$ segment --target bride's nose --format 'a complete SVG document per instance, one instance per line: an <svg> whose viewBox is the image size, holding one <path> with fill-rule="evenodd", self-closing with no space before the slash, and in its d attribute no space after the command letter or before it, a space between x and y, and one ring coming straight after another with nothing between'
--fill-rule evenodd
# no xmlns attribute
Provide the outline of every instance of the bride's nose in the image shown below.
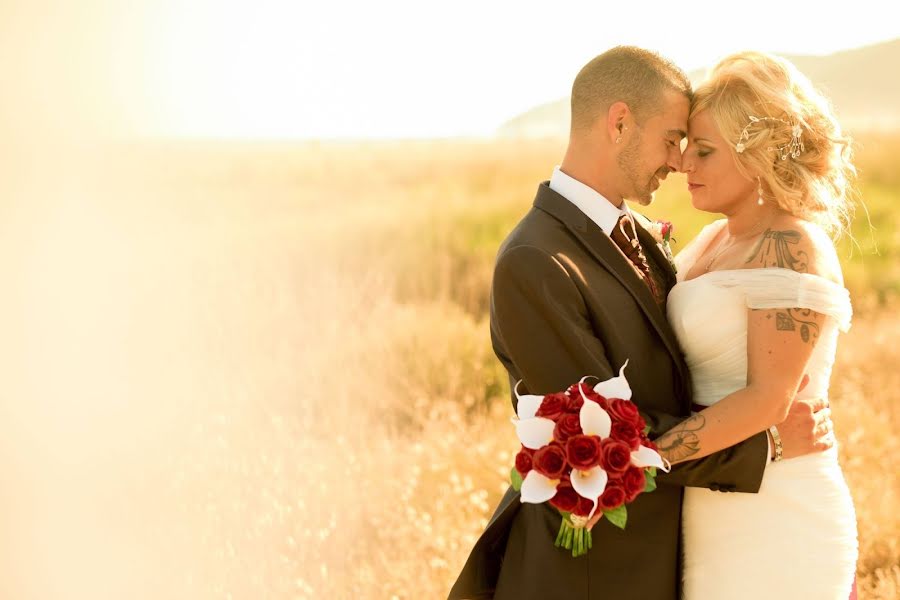
<svg viewBox="0 0 900 600"><path fill-rule="evenodd" d="M693 171L693 160L685 153L682 157L681 163L681 167L680 172L687 174Z"/></svg>

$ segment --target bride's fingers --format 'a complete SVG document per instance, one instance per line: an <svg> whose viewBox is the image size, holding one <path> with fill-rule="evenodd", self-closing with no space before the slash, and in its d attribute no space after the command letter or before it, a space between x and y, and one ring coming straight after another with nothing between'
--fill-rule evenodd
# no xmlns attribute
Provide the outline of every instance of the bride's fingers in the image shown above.
<svg viewBox="0 0 900 600"><path fill-rule="evenodd" d="M829 401L825 398L815 398L807 401L810 405L814 413L820 413L825 409L829 408Z"/></svg>
<svg viewBox="0 0 900 600"><path fill-rule="evenodd" d="M813 416L816 426L820 426L825 423L831 424L831 409L827 407L823 407L822 409L815 412Z"/></svg>
<svg viewBox="0 0 900 600"><path fill-rule="evenodd" d="M821 439L829 435L833 432L833 424L829 418L817 423L815 430L815 435L817 439Z"/></svg>
<svg viewBox="0 0 900 600"><path fill-rule="evenodd" d="M827 450L834 446L835 442L835 437L833 432L829 432L828 434L821 437L815 444L815 448L818 450Z"/></svg>

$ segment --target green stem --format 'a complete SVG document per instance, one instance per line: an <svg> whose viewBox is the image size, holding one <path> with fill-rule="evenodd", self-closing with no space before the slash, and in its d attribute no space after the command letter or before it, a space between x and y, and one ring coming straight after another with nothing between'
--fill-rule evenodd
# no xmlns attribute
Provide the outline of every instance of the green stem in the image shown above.
<svg viewBox="0 0 900 600"><path fill-rule="evenodd" d="M564 539L565 533L568 526L566 517L565 519L564 517L561 523L559 531L556 539L554 543L555 547L560 547Z"/></svg>

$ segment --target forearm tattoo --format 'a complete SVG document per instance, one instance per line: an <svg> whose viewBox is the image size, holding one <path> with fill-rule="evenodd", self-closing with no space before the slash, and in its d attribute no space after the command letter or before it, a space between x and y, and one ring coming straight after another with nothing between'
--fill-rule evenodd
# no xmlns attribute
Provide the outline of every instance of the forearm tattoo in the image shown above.
<svg viewBox="0 0 900 600"><path fill-rule="evenodd" d="M696 414L679 424L656 441L658 449L671 463L689 459L700 451L700 444L698 432L705 427L705 417L701 414Z"/></svg>
<svg viewBox="0 0 900 600"><path fill-rule="evenodd" d="M790 247L800 243L802 237L800 232L791 230L774 231L768 228L746 263L750 263L756 260L760 261L764 267L776 267L785 268L804 273L808 271L808 254L804 251Z"/></svg>

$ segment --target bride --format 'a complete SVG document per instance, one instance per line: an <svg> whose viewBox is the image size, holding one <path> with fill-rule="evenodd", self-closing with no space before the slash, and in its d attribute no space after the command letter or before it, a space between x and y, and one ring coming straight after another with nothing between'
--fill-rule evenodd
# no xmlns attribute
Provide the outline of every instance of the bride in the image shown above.
<svg viewBox="0 0 900 600"><path fill-rule="evenodd" d="M787 60L749 51L725 58L695 93L689 121L688 142L681 161L695 208L727 217L707 226L677 257L678 281L668 297L667 314L684 352L693 380L694 415L656 440L665 458L676 463L706 456L782 421L805 373L810 379L797 397L827 397L839 330L850 327L851 305L831 239L849 225L849 179L854 173L846 140L822 95ZM854 507L838 462L838 447L781 462L777 430L771 429L776 462L768 465L758 494L723 494L703 488L686 488L683 506L683 593L686 600L782 598L848 599L852 592L858 550Z"/></svg>

